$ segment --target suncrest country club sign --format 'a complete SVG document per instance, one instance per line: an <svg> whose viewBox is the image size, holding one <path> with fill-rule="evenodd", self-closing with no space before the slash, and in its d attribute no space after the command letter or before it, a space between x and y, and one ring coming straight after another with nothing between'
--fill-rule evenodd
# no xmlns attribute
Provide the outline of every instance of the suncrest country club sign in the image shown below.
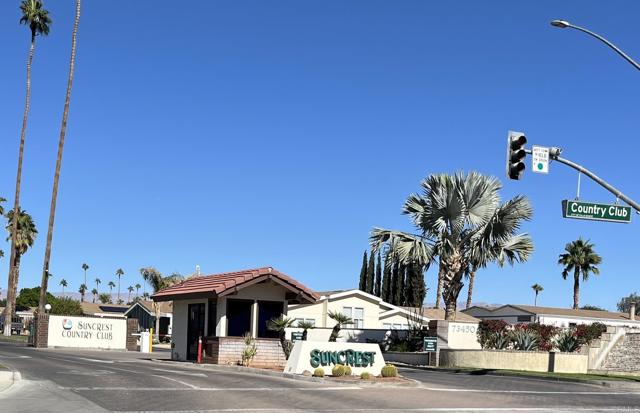
<svg viewBox="0 0 640 413"><path fill-rule="evenodd" d="M315 349L310 352L310 365L315 368L319 366L323 366L340 364L355 367L365 367L372 366L375 361L375 352L369 351L363 352L350 349L339 351L322 351Z"/></svg>
<svg viewBox="0 0 640 413"><path fill-rule="evenodd" d="M126 318L121 319L94 317L90 317L60 316L52 315L49 317L48 340L48 347L55 347L86 348L110 349L126 349Z"/></svg>
<svg viewBox="0 0 640 413"><path fill-rule="evenodd" d="M322 368L327 375L331 375L332 366L339 364L351 366L353 374L357 375L365 371L374 375L379 375L381 369L385 364L379 345L371 343L337 342L296 341L286 365L285 372L296 374L302 374L306 372L312 372L317 368Z"/></svg>

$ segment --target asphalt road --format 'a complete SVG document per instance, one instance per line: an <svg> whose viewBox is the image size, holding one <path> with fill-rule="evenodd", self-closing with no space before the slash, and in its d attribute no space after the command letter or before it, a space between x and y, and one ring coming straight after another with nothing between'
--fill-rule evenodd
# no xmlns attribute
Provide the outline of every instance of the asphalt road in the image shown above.
<svg viewBox="0 0 640 413"><path fill-rule="evenodd" d="M188 364L155 362L148 360L149 356L137 353L94 351L75 351L56 349L37 350L12 343L0 342L0 363L21 372L24 379L0 394L0 412L68 412L131 411L276 412L336 412L341 411L386 412L433 411L444 412L498 411L556 412L603 411L640 411L640 390L618 390L599 386L516 378L465 375L418 370L402 369L402 374L419 383L411 387L365 387L312 382L195 367ZM159 352L153 357L168 358L168 352Z"/></svg>

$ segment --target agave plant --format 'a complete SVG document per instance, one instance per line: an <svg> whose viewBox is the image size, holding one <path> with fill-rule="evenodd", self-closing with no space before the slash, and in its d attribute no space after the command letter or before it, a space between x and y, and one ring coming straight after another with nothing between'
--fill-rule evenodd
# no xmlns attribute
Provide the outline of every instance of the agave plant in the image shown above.
<svg viewBox="0 0 640 413"><path fill-rule="evenodd" d="M495 349L502 350L506 349L511 341L509 336L508 333L504 332L498 332L497 334L496 332L493 342L493 346Z"/></svg>
<svg viewBox="0 0 640 413"><path fill-rule="evenodd" d="M573 329L569 329L564 331L559 334L555 341L555 347L561 352L574 352L579 350L581 344Z"/></svg>
<svg viewBox="0 0 640 413"><path fill-rule="evenodd" d="M511 339L516 350L527 351L534 351L538 349L540 339L537 333L532 330L519 329L511 332Z"/></svg>

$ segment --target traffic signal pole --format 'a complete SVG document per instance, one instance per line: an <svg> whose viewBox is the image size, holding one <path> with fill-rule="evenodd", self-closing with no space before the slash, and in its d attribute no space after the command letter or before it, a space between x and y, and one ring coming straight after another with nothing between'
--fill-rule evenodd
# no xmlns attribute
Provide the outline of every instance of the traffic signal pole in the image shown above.
<svg viewBox="0 0 640 413"><path fill-rule="evenodd" d="M561 148L550 148L550 159L557 161L570 167L586 175L621 200L625 202L630 206L638 213L640 214L640 205L603 179L601 178L591 171L584 167L567 159L560 157ZM526 149L525 150L527 154L531 154L532 150Z"/></svg>

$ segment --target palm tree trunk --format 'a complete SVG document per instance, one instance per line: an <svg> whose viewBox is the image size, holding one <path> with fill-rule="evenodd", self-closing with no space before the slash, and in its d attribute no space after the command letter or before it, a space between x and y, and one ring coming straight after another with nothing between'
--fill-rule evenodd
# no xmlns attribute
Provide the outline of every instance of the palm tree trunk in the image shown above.
<svg viewBox="0 0 640 413"><path fill-rule="evenodd" d="M439 265L438 277L437 286L436 297L435 308L438 309L440 308L441 299L442 295L443 283L443 277L444 267L443 262L441 257Z"/></svg>
<svg viewBox="0 0 640 413"><path fill-rule="evenodd" d="M11 250L8 280L7 303L5 313L4 336L11 336L11 322L13 310L15 306L16 295L12 291L12 284L17 285L17 280L19 273L15 268L15 247L17 243L17 236L21 186L21 176L27 124L30 108L31 86L31 71L33 59L35 51L35 32L32 31L31 42L28 57L27 65L25 105L24 109L20 140L15 192L13 212L14 210L13 218L11 240Z"/></svg>
<svg viewBox="0 0 640 413"><path fill-rule="evenodd" d="M44 313L44 307L46 299L50 258L56 207L59 179L63 153L69 109L71 93L73 83L77 40L77 36L81 7L81 0L76 0L76 9L73 29L68 82L65 99L59 142L55 171L49 218L42 278L39 307L40 313Z"/></svg>
<svg viewBox="0 0 640 413"><path fill-rule="evenodd" d="M160 318L160 309L159 304L154 301L153 303L155 310L155 322L154 339L159 342L159 338Z"/></svg>
<svg viewBox="0 0 640 413"><path fill-rule="evenodd" d="M579 279L580 271L578 267L577 266L574 272L574 282L573 303L573 309L579 309Z"/></svg>
<svg viewBox="0 0 640 413"><path fill-rule="evenodd" d="M534 306L537 306L537 299L538 293L536 290L535 295L534 302Z"/></svg>
<svg viewBox="0 0 640 413"><path fill-rule="evenodd" d="M13 303L11 309L11 314L15 314L15 303L17 296L18 277L14 276L11 283L10 290L8 290L7 295L11 292L13 297ZM14 259L14 270L17 275L20 269L21 261L21 254L16 251ZM7 303L7 309L9 308L8 301Z"/></svg>
<svg viewBox="0 0 640 413"><path fill-rule="evenodd" d="M455 321L456 315L458 297L463 285L462 282L462 278L466 267L463 263L462 257L458 252L453 253L444 260L443 267L443 298L445 305L445 320L450 321Z"/></svg>
<svg viewBox="0 0 640 413"><path fill-rule="evenodd" d="M472 301L473 289L475 276L477 269L478 268L474 267L473 268L469 275L468 295L467 298L466 307L467 309L471 307Z"/></svg>

